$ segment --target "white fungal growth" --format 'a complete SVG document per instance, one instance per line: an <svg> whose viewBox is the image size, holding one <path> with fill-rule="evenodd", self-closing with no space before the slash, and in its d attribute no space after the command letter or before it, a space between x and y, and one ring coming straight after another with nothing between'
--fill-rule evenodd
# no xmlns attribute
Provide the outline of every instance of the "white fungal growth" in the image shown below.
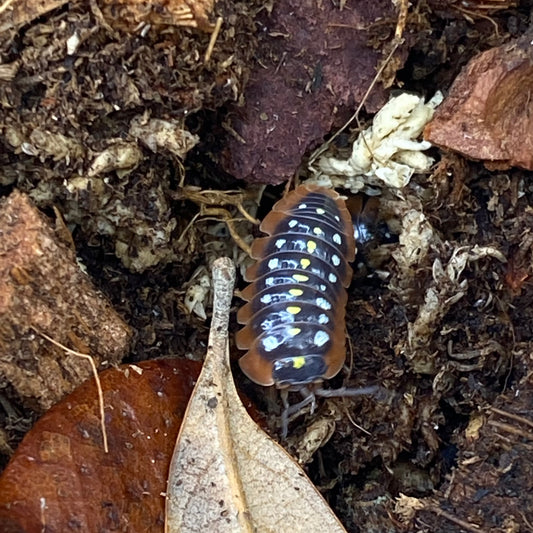
<svg viewBox="0 0 533 533"><path fill-rule="evenodd" d="M431 147L430 142L417 140L433 115L435 107L442 101L442 94L438 93L426 104L421 96L405 93L391 99L376 115L371 126L361 133L353 145L351 156L346 160L338 159L325 153L311 170L314 176L310 180L326 186L341 186L356 193L368 186L401 188L407 185L413 173L427 171L433 163L433 159L422 152Z"/></svg>

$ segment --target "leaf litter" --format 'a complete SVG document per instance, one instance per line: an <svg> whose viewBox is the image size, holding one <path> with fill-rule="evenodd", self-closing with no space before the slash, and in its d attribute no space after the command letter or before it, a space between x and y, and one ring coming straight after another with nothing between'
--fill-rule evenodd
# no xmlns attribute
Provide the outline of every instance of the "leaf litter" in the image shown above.
<svg viewBox="0 0 533 533"><path fill-rule="evenodd" d="M74 524L82 531L122 530L141 531L162 531L164 522L164 495L172 449L193 387L200 370L199 362L166 358L110 369L100 374L109 449L106 454L101 430L99 398L95 381L90 379L45 414L28 433L0 477L0 522L2 531L67 531Z"/></svg>

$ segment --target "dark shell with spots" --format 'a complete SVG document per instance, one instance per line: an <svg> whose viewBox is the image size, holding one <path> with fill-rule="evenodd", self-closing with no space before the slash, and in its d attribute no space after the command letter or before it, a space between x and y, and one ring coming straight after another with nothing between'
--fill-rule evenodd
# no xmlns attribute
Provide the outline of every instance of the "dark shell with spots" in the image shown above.
<svg viewBox="0 0 533 533"><path fill-rule="evenodd" d="M248 302L238 311L238 321L246 326L236 334L237 348L249 350L239 361L241 368L250 379L261 385L293 386L297 387L331 378L339 372L345 360L345 309L347 298L346 289L352 277L352 270L349 264L355 258L355 243L351 218L344 201L335 191L314 185L302 185L275 204L272 210L262 222L261 229L268 237L256 239L252 246L252 257L258 260L246 273L246 280L252 282L242 293L242 298Z"/></svg>

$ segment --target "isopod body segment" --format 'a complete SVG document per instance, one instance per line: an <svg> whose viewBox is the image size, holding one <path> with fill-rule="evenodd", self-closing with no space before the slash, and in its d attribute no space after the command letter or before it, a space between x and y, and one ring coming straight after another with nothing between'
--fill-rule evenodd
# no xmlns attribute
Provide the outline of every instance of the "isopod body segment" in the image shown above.
<svg viewBox="0 0 533 533"><path fill-rule="evenodd" d="M258 261L247 270L245 279L251 283L240 294L247 303L238 311L237 320L245 326L236 334L236 347L248 351L239 361L241 369L253 381L264 386L274 385L296 389L331 378L339 372L345 362L345 312L347 297L346 291L353 273L349 263L355 259L355 242L351 217L341 196L333 190L314 185L301 185L275 204L272 210L263 221L260 228L268 236L254 240L252 247L252 257Z"/></svg>

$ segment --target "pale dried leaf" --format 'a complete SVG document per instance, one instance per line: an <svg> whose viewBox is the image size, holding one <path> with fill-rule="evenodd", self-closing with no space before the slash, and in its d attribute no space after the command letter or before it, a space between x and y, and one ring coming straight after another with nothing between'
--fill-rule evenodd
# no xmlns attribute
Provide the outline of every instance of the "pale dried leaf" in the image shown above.
<svg viewBox="0 0 533 533"><path fill-rule="evenodd" d="M184 301L184 305L189 314L195 313L200 318L203 320L207 319L205 308L209 300L211 293L211 279L205 266L200 266L193 274L190 280L185 284L186 290Z"/></svg>
<svg viewBox="0 0 533 533"><path fill-rule="evenodd" d="M331 417L321 417L307 427L304 435L297 445L296 453L299 464L307 464L312 460L317 450L324 446L331 438L336 428L335 420Z"/></svg>
<svg viewBox="0 0 533 533"><path fill-rule="evenodd" d="M142 152L136 143L123 141L115 141L102 151L95 156L88 171L89 176L93 176L113 171L117 171L121 177L136 168L141 161L143 156Z"/></svg>
<svg viewBox="0 0 533 533"><path fill-rule="evenodd" d="M141 141L151 150L155 153L159 152L163 149L167 150L178 157L183 159L189 150L193 148L199 141L198 137L184 129L182 121L175 120L171 121L154 118L149 119L143 116L132 119L130 126L130 135Z"/></svg>
<svg viewBox="0 0 533 533"><path fill-rule="evenodd" d="M415 516L416 512L427 507L427 503L422 499L417 498L408 496L404 494L400 493L396 500L394 511L399 518L401 522L405 523L409 523Z"/></svg>
<svg viewBox="0 0 533 533"><path fill-rule="evenodd" d="M465 430L465 436L467 440L471 442L479 439L481 429L484 425L486 421L485 416L481 413L474 413L471 417L468 424L467 428Z"/></svg>
<svg viewBox="0 0 533 533"><path fill-rule="evenodd" d="M416 141L433 115L434 109L443 99L439 92L429 103L424 103L424 99L412 94L404 93L391 99L376 115L371 126L361 133L353 145L351 155L347 160L339 159L327 153L318 160L318 168L311 169L315 176L313 179L327 186L341 186L355 193L369 186L400 188L407 185L413 173L428 170L434 160L422 152L432 146L426 141Z"/></svg>
<svg viewBox="0 0 533 533"><path fill-rule="evenodd" d="M209 531L237 533L247 531L258 531L262 533L288 531L301 531L303 523L307 532L341 532L345 530L315 488L292 458L260 429L248 416L238 397L229 367L227 326L236 269L228 258L216 260L213 269L213 281L215 292L213 316L208 350L202 372L190 401L177 443L170 469L167 497L166 532L171 533L185 531L192 533Z"/></svg>

